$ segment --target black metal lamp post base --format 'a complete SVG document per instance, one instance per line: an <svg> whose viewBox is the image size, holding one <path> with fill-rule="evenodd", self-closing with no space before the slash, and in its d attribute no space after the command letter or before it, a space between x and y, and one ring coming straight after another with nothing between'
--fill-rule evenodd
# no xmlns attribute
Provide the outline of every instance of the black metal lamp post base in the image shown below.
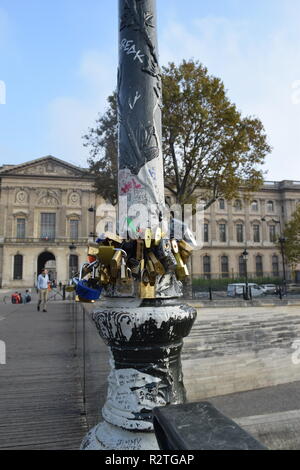
<svg viewBox="0 0 300 470"><path fill-rule="evenodd" d="M190 306L178 304L158 307L146 306L113 307L93 312L93 319L102 338L111 349L111 372L108 379L108 397L102 412L105 422L96 427L87 435L82 444L82 449L115 450L148 450L159 449L154 435L152 411L155 407L184 403L186 399L180 356L184 337L188 335L196 318L196 310Z"/></svg>

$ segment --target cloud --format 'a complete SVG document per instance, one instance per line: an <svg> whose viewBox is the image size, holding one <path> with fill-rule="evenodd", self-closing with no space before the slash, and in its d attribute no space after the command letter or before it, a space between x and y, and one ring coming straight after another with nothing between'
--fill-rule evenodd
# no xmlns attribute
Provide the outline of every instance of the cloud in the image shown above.
<svg viewBox="0 0 300 470"><path fill-rule="evenodd" d="M48 141L47 145L51 153L72 163L85 166L88 155L88 150L83 147L83 143L82 136L87 132L88 128L94 125L97 117L98 113L103 113L107 107L106 99L116 87L117 66L109 55L102 54L97 51L87 51L83 56L78 66L76 74L80 82L80 86L76 92L76 96L66 96L58 97L51 101L47 110L49 121Z"/></svg>

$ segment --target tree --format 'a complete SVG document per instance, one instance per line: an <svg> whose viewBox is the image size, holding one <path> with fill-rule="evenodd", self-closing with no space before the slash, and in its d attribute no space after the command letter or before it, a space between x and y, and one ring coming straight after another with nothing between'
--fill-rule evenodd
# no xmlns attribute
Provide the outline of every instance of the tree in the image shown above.
<svg viewBox="0 0 300 470"><path fill-rule="evenodd" d="M198 187L205 191L206 209L219 198L223 197L229 200L236 196L241 187L250 192L259 188L263 181L263 173L261 167L267 154L271 151L260 119L249 117L242 118L241 114L228 98L222 81L218 78L209 75L207 69L198 62L188 61L183 61L177 68L173 62L163 69L164 108L163 113L163 144L165 167L166 186L176 198L177 202L184 204L190 201Z"/></svg>
<svg viewBox="0 0 300 470"><path fill-rule="evenodd" d="M118 181L118 146L117 142L118 138L118 128L117 107L116 92L108 98L108 108L104 115L98 117L95 128L89 129L88 133L83 137L85 147L89 147L90 151L90 157L88 161L90 169L96 178L95 183L98 193L102 195L104 199L113 205L117 205Z"/></svg>
<svg viewBox="0 0 300 470"><path fill-rule="evenodd" d="M298 205L296 210L293 215L291 220L286 226L284 230L284 236L285 240L284 247L285 255L289 264L294 265L298 264L300 261L300 205Z"/></svg>
<svg viewBox="0 0 300 470"><path fill-rule="evenodd" d="M162 69L163 89L163 143L165 178L165 185L175 198L177 203L182 204L194 202L197 187L202 189L207 208L219 198L223 197L229 200L235 197L242 186L246 193L257 190L263 182L262 165L267 154L271 151L262 122L254 117L243 117L227 96L224 85L220 79L209 75L207 69L200 62L184 61L178 66L172 63ZM112 184L113 175L108 174L111 167L116 172L117 141L117 114L116 93L108 98L110 107L106 114L98 119L96 128L90 129L84 144L90 148L90 168L97 173L103 170L103 176L99 175L96 182L99 190L104 196L104 183L109 182L109 195L116 186Z"/></svg>

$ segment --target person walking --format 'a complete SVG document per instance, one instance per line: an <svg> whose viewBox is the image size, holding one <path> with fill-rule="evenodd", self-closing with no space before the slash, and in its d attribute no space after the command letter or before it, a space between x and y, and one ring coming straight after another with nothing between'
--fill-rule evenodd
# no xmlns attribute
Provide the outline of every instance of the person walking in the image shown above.
<svg viewBox="0 0 300 470"><path fill-rule="evenodd" d="M47 312L48 289L48 285L49 281L48 271L44 268L39 276L38 275L37 286L39 294L39 298L37 308L38 311L40 311L41 303L43 308L43 312Z"/></svg>

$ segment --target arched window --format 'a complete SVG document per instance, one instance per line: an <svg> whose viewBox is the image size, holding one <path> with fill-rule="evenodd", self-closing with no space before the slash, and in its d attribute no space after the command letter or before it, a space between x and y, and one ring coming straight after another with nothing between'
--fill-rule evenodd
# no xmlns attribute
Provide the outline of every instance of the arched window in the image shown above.
<svg viewBox="0 0 300 470"><path fill-rule="evenodd" d="M71 279L77 273L79 269L79 264L78 257L79 256L71 254L69 258L69 278Z"/></svg>
<svg viewBox="0 0 300 470"><path fill-rule="evenodd" d="M254 224L253 227L253 241L256 243L260 243L260 225L258 224Z"/></svg>
<svg viewBox="0 0 300 470"><path fill-rule="evenodd" d="M221 210L225 210L225 200L223 199L219 199L219 209Z"/></svg>
<svg viewBox="0 0 300 470"><path fill-rule="evenodd" d="M272 201L268 201L267 204L267 212L269 213L273 213L274 211L274 202Z"/></svg>
<svg viewBox="0 0 300 470"><path fill-rule="evenodd" d="M242 224L237 224L236 227L236 234L237 242L240 243L244 242L244 225Z"/></svg>
<svg viewBox="0 0 300 470"><path fill-rule="evenodd" d="M203 239L204 243L208 243L209 241L209 225L208 223L204 223L204 232Z"/></svg>
<svg viewBox="0 0 300 470"><path fill-rule="evenodd" d="M203 257L203 270L205 279L210 279L211 277L211 257L207 255Z"/></svg>
<svg viewBox="0 0 300 470"><path fill-rule="evenodd" d="M225 223L221 223L220 225L219 223L219 230L220 242L226 242L227 240L227 227Z"/></svg>
<svg viewBox="0 0 300 470"><path fill-rule="evenodd" d="M273 255L272 258L272 273L274 277L278 277L279 275L279 259L277 255Z"/></svg>
<svg viewBox="0 0 300 470"><path fill-rule="evenodd" d="M222 256L221 259L221 268L222 278L226 278L229 277L229 263L228 256Z"/></svg>
<svg viewBox="0 0 300 470"><path fill-rule="evenodd" d="M242 209L242 201L239 199L235 200L235 202L234 207L236 211L241 211Z"/></svg>
<svg viewBox="0 0 300 470"><path fill-rule="evenodd" d="M257 255L256 258L256 274L258 277L262 277L263 275L263 262L262 257L261 255Z"/></svg>
<svg viewBox="0 0 300 470"><path fill-rule="evenodd" d="M23 256L19 254L14 256L14 271L13 276L14 280L22 280L23 278Z"/></svg>
<svg viewBox="0 0 300 470"><path fill-rule="evenodd" d="M253 200L251 204L251 211L256 212L258 212L259 208L259 205L257 200Z"/></svg>

